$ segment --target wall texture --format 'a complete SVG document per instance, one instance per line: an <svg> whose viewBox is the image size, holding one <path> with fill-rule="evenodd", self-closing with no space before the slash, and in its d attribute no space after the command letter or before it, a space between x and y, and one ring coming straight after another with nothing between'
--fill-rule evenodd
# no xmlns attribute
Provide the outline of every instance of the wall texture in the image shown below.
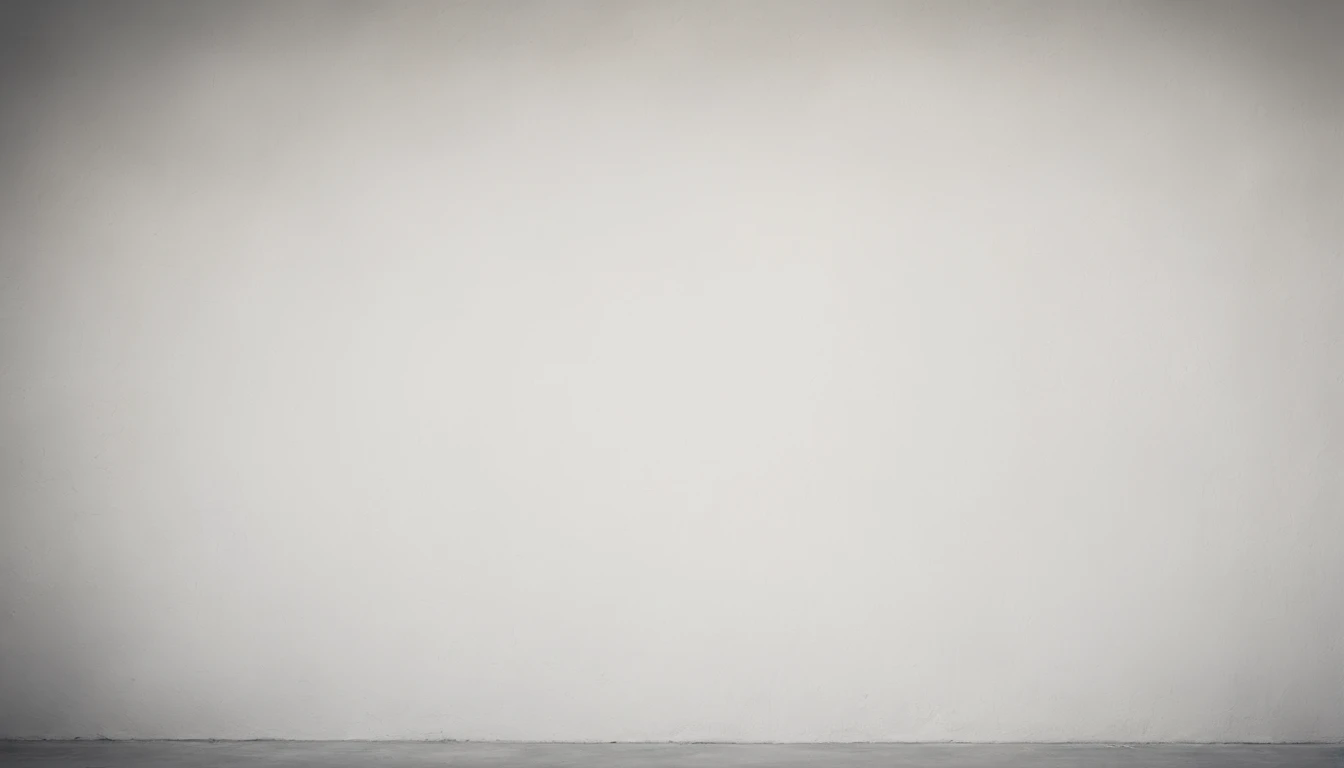
<svg viewBox="0 0 1344 768"><path fill-rule="evenodd" d="M5 4L0 29L0 736L623 740L1344 740L1344 45L1344 3L1172 3L108 3Z"/></svg>

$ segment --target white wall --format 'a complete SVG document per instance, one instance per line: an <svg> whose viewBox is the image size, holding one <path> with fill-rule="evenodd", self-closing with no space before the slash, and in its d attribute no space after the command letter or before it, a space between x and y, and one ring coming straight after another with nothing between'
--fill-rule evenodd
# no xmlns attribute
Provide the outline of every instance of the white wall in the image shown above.
<svg viewBox="0 0 1344 768"><path fill-rule="evenodd" d="M6 6L0 100L0 735L16 737L420 738L574 740L1344 740L1344 45L1344 3L681 4L598 5L115 4Z"/></svg>

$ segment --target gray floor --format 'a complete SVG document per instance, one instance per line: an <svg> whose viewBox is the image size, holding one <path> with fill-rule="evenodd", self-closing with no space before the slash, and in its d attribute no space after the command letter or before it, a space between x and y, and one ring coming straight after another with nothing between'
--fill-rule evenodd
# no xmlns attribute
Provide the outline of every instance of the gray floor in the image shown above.
<svg viewBox="0 0 1344 768"><path fill-rule="evenodd" d="M11 768L204 768L208 766L283 768L395 768L399 766L513 767L574 766L578 768L611 768L634 766L705 768L749 766L814 766L818 768L1010 767L1015 768L1091 768L1141 766L1245 768L1252 766L1344 768L1344 745L1081 745L862 744L788 745L678 744L521 744L414 742L188 742L47 741L43 742L0 742L0 766Z"/></svg>

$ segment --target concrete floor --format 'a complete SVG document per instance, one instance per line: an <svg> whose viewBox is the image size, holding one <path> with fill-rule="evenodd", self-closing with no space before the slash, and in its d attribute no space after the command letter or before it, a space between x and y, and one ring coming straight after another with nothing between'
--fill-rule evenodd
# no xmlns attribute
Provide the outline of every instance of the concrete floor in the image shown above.
<svg viewBox="0 0 1344 768"><path fill-rule="evenodd" d="M835 768L992 768L1125 768L1129 767L1290 768L1344 768L1344 745L1081 745L857 744L744 745L723 744L517 744L417 742L335 742L43 741L39 742L0 742L0 767L9 768L237 768L397 768L403 766L452 766L460 768L531 768L570 766L577 768L671 767L702 768L761 766Z"/></svg>

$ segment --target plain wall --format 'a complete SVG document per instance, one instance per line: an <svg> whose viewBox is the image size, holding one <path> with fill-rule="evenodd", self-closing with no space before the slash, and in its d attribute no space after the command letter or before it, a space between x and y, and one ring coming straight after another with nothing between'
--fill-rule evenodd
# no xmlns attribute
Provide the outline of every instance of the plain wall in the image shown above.
<svg viewBox="0 0 1344 768"><path fill-rule="evenodd" d="M0 15L0 735L12 737L429 738L529 740L1344 740L1344 3L1175 3L172 3L8 4Z"/></svg>

